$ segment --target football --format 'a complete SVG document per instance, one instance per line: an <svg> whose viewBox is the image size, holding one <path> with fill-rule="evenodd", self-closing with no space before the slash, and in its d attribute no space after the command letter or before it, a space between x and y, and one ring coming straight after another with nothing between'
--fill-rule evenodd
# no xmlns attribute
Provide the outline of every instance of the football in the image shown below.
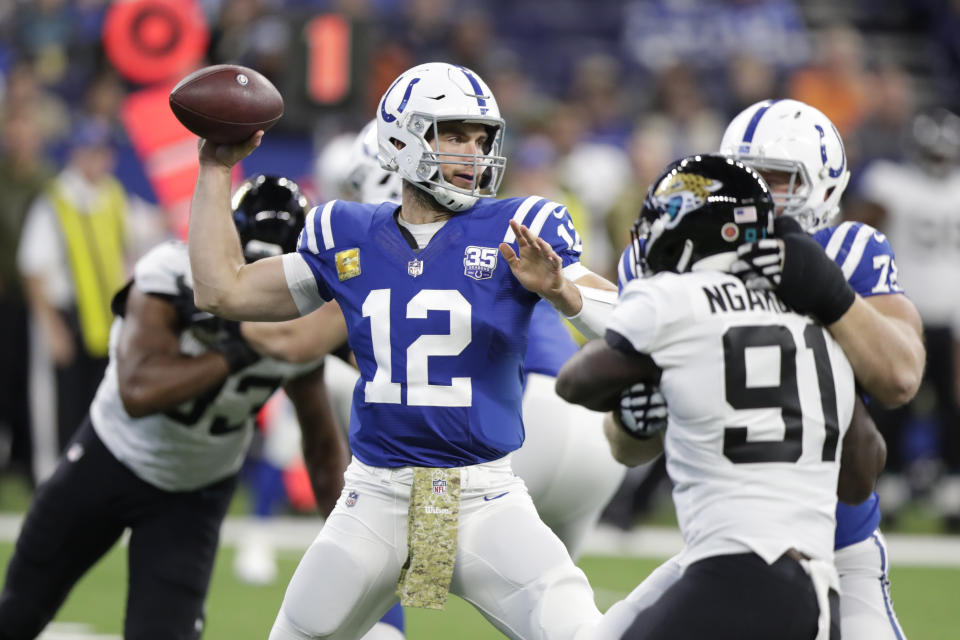
<svg viewBox="0 0 960 640"><path fill-rule="evenodd" d="M275 124L283 114L284 108L283 100L278 90L268 79L255 70L237 65L222 64L202 68L186 76L174 87L169 96L169 104L177 119L189 130L196 135L220 144L232 144L245 140L258 130L267 130Z"/></svg>

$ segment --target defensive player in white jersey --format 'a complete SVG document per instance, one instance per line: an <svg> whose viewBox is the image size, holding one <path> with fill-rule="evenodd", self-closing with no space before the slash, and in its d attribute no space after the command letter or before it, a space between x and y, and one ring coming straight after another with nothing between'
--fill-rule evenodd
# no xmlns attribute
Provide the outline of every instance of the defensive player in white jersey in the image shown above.
<svg viewBox="0 0 960 640"><path fill-rule="evenodd" d="M616 287L580 265L575 230L565 207L540 197L494 200L506 159L500 155L504 124L489 88L468 68L432 62L400 74L376 109L380 164L404 177L401 207L332 201L311 211L297 252L245 266L228 215L228 181L233 165L257 146L262 133L239 145L200 144L200 175L192 203L189 244L199 307L235 319L286 320L295 318L334 298L340 303L361 374L354 395L350 432L353 460L346 473L344 493L291 580L270 638L357 638L394 602L441 608L449 590L474 604L497 628L511 638L586 638L600 617L584 574L576 568L559 539L539 518L522 482L511 472L509 454L522 444L522 364L532 310L541 296L593 335L600 333Z"/></svg>
<svg viewBox="0 0 960 640"><path fill-rule="evenodd" d="M291 364L261 357L240 339L238 324L217 319L193 306L193 282L185 243L168 241L149 252L136 264L133 279L112 301L116 317L111 329L110 361L89 413L53 476L38 488L9 565L0 602L0 639L29 640L40 634L80 577L114 545L126 528L130 528L128 597L124 626L124 638L199 639L204 627L203 606L216 552L220 527L236 485L236 478L252 436L252 417L281 384L294 403L302 429L304 454L321 511L330 511L342 486L341 474L347 463L346 447L326 399L319 362ZM238 228L246 261L294 248L304 219L306 202L293 182L260 176L240 187L230 221Z"/></svg>
<svg viewBox="0 0 960 640"><path fill-rule="evenodd" d="M761 176L741 163L718 155L689 157L671 164L650 190L638 223L645 241L644 260L651 277L631 281L624 289L602 341L593 341L562 368L557 387L563 397L593 405L599 397L615 398L624 384L641 379L658 382L670 410L664 445L685 549L678 559L683 574L631 623L622 638L653 639L699 638L824 640L839 636L839 622L830 623L838 581L832 562L835 506L841 444L853 411L854 385L850 364L823 326L791 310L774 293L753 291L728 271L739 245L773 235L774 202Z"/></svg>
<svg viewBox="0 0 960 640"><path fill-rule="evenodd" d="M596 524L603 509L622 482L627 467L614 460L599 427L604 415L564 401L554 390L555 378L561 366L578 348L556 312L547 301L540 301L531 316L528 343L523 365L525 379L523 397L524 444L512 456L512 469L524 482L541 518L561 539L573 558L577 558L587 535ZM260 349L276 353L279 358L295 360L323 357L338 340L346 342L347 332L344 322L331 322L319 311L304 318L310 321L295 320L285 323L255 323L245 335ZM399 202L403 181L398 174L381 168L377 159L378 150L376 124L373 119L358 135L348 155L338 158L345 179L342 191L363 203ZM347 406L344 424L349 423L349 405L359 373L336 358L328 358L326 369L326 382L333 406ZM348 394L345 402L338 398L340 394Z"/></svg>
<svg viewBox="0 0 960 640"><path fill-rule="evenodd" d="M819 110L794 100L767 100L748 107L728 125L721 147L722 152L752 166L766 178L777 204L778 215L798 220L836 263L859 298L828 327L850 357L859 383L861 375L869 382L864 386L886 404L895 404L915 393L923 365L923 346L919 338L919 317L898 283L896 262L888 240L869 226L847 222L830 226L838 212L838 204L848 179L842 142L831 122ZM872 490L875 475L882 469L882 453L870 457L878 461L861 470L845 462L844 471L849 471L859 483L870 480L866 501L840 495L843 501L838 503L835 562L840 575L842 631L845 639L902 639L904 635L895 616L889 592L889 556L879 528L880 516L877 496ZM784 245L778 241L764 240L738 249L743 254L734 267L748 278L770 278L767 288L776 288L782 279ZM658 568L631 596L638 606L644 606L681 573L675 558ZM657 426L644 415L647 394L633 393L623 417L635 431L649 432ZM629 247L620 263L620 280L624 283L636 277L634 251ZM883 442L861 441L861 449L884 449ZM858 420L869 420L868 416L857 412Z"/></svg>

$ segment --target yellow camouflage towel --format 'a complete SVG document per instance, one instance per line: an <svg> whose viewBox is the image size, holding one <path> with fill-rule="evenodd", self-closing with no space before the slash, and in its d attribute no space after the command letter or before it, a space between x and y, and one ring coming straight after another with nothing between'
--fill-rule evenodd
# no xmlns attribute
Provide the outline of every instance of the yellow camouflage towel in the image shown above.
<svg viewBox="0 0 960 640"><path fill-rule="evenodd" d="M408 516L408 557L399 578L396 592L401 601L402 606L432 609L444 609L456 557L460 499L460 469L451 469L415 467Z"/></svg>

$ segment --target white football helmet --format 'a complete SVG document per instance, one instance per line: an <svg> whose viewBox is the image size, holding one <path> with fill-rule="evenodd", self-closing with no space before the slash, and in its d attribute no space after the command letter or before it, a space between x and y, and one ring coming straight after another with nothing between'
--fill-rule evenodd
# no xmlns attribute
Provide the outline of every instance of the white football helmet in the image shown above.
<svg viewBox="0 0 960 640"><path fill-rule="evenodd" d="M403 73L393 82L380 101L376 118L380 165L387 170L396 172L404 179L432 195L442 206L455 212L467 210L481 197L495 197L503 176L506 158L500 155L505 125L490 89L475 73L464 67L435 62L419 65ZM440 153L438 146L438 121L460 121L485 125L490 132L483 154ZM444 180L440 167L449 164L474 166L474 181L471 189L460 188Z"/></svg>
<svg viewBox="0 0 960 640"><path fill-rule="evenodd" d="M378 144L376 120L371 120L361 131L355 139L347 165L346 190L352 193L353 197L364 203L401 202L402 180L397 172L383 170L378 160Z"/></svg>
<svg viewBox="0 0 960 640"><path fill-rule="evenodd" d="M720 147L720 153L740 160L759 171L778 171L788 173L791 181L786 192L774 191L774 200L783 215L794 216L806 231L811 232L829 224L839 210L839 201L850 177L842 140L833 123L818 109L796 100L785 99L761 101L745 109L732 120L724 133Z"/></svg>
<svg viewBox="0 0 960 640"><path fill-rule="evenodd" d="M314 178L322 202L334 199L357 199L357 195L345 189L353 160L356 134L351 132L339 134L326 142L318 154L314 164Z"/></svg>

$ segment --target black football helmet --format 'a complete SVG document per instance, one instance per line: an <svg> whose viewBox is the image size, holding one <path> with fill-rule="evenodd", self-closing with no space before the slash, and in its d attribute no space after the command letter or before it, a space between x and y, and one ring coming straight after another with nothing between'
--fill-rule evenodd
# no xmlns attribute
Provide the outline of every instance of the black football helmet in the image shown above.
<svg viewBox="0 0 960 640"><path fill-rule="evenodd" d="M774 205L769 188L757 172L737 160L719 155L694 155L672 162L649 188L639 219L633 226L634 243L643 249L635 252L638 273L684 272L706 257L735 251L738 245L773 235Z"/></svg>
<svg viewBox="0 0 960 640"><path fill-rule="evenodd" d="M232 198L233 216L247 262L253 262L262 258L296 251L298 236L304 225L308 202L295 182L284 177L259 175L247 180L238 187Z"/></svg>

